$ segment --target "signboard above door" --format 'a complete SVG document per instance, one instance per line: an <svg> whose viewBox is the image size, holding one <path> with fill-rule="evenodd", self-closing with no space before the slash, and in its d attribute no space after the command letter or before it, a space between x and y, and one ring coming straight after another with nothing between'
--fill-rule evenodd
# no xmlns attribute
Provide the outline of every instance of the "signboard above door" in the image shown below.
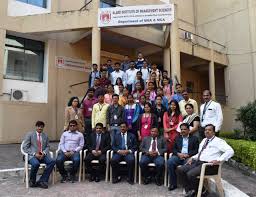
<svg viewBox="0 0 256 197"><path fill-rule="evenodd" d="M163 4L159 5L152 5L130 6L121 7L103 8L99 8L98 13L98 27L124 26L144 25L163 24L169 24L173 22L174 18L174 5L172 4Z"/></svg>

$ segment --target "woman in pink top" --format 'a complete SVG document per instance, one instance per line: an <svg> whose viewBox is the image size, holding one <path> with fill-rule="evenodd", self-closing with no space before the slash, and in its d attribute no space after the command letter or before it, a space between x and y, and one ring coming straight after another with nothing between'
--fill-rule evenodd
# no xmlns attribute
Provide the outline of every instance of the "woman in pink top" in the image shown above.
<svg viewBox="0 0 256 197"><path fill-rule="evenodd" d="M112 104L112 96L114 92L113 87L111 84L109 85L108 86L107 92L104 96L104 102L110 105Z"/></svg>
<svg viewBox="0 0 256 197"><path fill-rule="evenodd" d="M172 100L169 105L168 111L164 113L163 119L164 131L164 136L167 141L167 147L168 153L171 153L173 151L173 147L175 138L179 135L177 131L177 128L180 122L184 121L183 120L179 107L178 102L174 100Z"/></svg>
<svg viewBox="0 0 256 197"><path fill-rule="evenodd" d="M163 87L164 97L165 95L168 100L168 102L170 102L172 95L172 89L170 88L172 88L170 84L169 85L169 80L166 78L164 78L163 81Z"/></svg>

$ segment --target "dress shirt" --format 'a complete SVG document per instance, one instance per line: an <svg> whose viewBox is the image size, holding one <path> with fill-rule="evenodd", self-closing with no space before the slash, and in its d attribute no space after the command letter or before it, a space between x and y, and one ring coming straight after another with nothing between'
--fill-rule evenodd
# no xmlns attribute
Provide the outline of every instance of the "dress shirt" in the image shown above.
<svg viewBox="0 0 256 197"><path fill-rule="evenodd" d="M142 73L142 78L144 81L145 82L149 79L150 75L150 71L151 69L147 67L148 68L143 68L143 66L140 70Z"/></svg>
<svg viewBox="0 0 256 197"><path fill-rule="evenodd" d="M136 79L136 75L138 71L138 70L134 68L135 69L129 69L125 72L126 76L126 84L129 85L133 85Z"/></svg>
<svg viewBox="0 0 256 197"><path fill-rule="evenodd" d="M86 98L83 102L83 113L85 118L91 118L93 106L96 102L97 104L97 99L93 97L92 99Z"/></svg>
<svg viewBox="0 0 256 197"><path fill-rule="evenodd" d="M198 114L198 106L197 102L193 99L189 98L187 102L185 99L184 99L179 102L180 111L181 111L183 117L187 115L187 113L185 109L185 105L189 103L193 105L194 109L194 113Z"/></svg>
<svg viewBox="0 0 256 197"><path fill-rule="evenodd" d="M118 104L117 106L113 105L110 105L107 112L107 124L109 124L111 126L119 126L122 121L123 123L124 119L125 111L124 112L124 107Z"/></svg>
<svg viewBox="0 0 256 197"><path fill-rule="evenodd" d="M175 100L179 103L180 101L184 99L182 95L178 93L175 93L172 97L172 98L170 99Z"/></svg>
<svg viewBox="0 0 256 197"><path fill-rule="evenodd" d="M116 83L117 78L121 78L124 86L126 86L126 76L124 71L120 70L118 71L113 71L111 74L111 81L112 85L115 85Z"/></svg>
<svg viewBox="0 0 256 197"><path fill-rule="evenodd" d="M152 151L152 147L153 141L154 141L152 137L151 138L151 144L149 150L149 152ZM157 151L159 156L160 154L157 147L157 138L155 138L156 146L156 153Z"/></svg>
<svg viewBox="0 0 256 197"><path fill-rule="evenodd" d="M188 136L186 137L182 137L183 141L182 139L182 148L181 153L188 154L188 144L189 140Z"/></svg>
<svg viewBox="0 0 256 197"><path fill-rule="evenodd" d="M71 132L70 130L65 132L64 132L61 137L59 147L60 145L60 148L64 153L68 151L78 152L83 149L84 143L84 137L82 133L77 131Z"/></svg>
<svg viewBox="0 0 256 197"><path fill-rule="evenodd" d="M100 78L100 71L92 71L90 75L90 85L89 83L90 87L93 87L94 85L94 81L96 77Z"/></svg>
<svg viewBox="0 0 256 197"><path fill-rule="evenodd" d="M107 110L109 106L109 104L103 103L104 104L97 103L93 106L92 117L92 128L96 128L95 127L97 123L102 123L105 128L106 126L106 118Z"/></svg>
<svg viewBox="0 0 256 197"><path fill-rule="evenodd" d="M208 144L205 148L201 153L200 157L200 161L210 162L211 161L216 160L221 162L222 161L226 161L231 158L234 154L234 150L222 139L215 136L212 138L211 138ZM198 156L202 148L206 142L207 138L204 138L200 144L199 147L198 153L191 158L195 159L198 159Z"/></svg>
<svg viewBox="0 0 256 197"><path fill-rule="evenodd" d="M121 70L125 71L124 72L130 68L130 61L125 61L121 63Z"/></svg>
<svg viewBox="0 0 256 197"><path fill-rule="evenodd" d="M208 124L212 124L216 127L215 130L216 132L220 130L223 120L223 116L221 106L220 104L214 101L210 100L207 104L205 103L200 106L200 116L201 126L204 127ZM206 109L204 115L203 113L205 105L206 105Z"/></svg>

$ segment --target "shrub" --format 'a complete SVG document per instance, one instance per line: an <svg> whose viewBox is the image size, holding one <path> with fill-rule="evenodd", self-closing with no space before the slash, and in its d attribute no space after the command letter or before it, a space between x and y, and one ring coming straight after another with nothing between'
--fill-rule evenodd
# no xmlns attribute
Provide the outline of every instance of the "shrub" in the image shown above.
<svg viewBox="0 0 256 197"><path fill-rule="evenodd" d="M256 142L245 140L237 140L224 138L229 145L233 148L235 153L233 159L244 164L248 166L254 170L256 170Z"/></svg>
<svg viewBox="0 0 256 197"><path fill-rule="evenodd" d="M237 129L233 130L235 131L224 131L220 132L219 136L223 138L234 139L245 139L241 131Z"/></svg>

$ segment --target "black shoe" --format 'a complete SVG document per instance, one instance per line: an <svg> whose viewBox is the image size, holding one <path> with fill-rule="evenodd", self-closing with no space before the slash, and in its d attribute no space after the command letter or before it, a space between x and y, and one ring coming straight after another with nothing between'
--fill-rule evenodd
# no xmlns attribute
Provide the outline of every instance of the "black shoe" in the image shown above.
<svg viewBox="0 0 256 197"><path fill-rule="evenodd" d="M75 175L71 175L70 181L72 182L70 183L75 183L76 179L76 176Z"/></svg>
<svg viewBox="0 0 256 197"><path fill-rule="evenodd" d="M48 189L48 184L45 182L39 182L38 185L40 186L37 186L44 189Z"/></svg>
<svg viewBox="0 0 256 197"><path fill-rule="evenodd" d="M170 185L168 188L169 191L175 190L177 187L178 186Z"/></svg>
<svg viewBox="0 0 256 197"><path fill-rule="evenodd" d="M192 190L188 191L185 195L185 197L194 197L196 193L195 190Z"/></svg>
<svg viewBox="0 0 256 197"><path fill-rule="evenodd" d="M95 182L100 182L100 179L97 175L95 178Z"/></svg>
<svg viewBox="0 0 256 197"><path fill-rule="evenodd" d="M132 180L128 178L127 181L130 185L133 185L134 184L134 180Z"/></svg>
<svg viewBox="0 0 256 197"><path fill-rule="evenodd" d="M60 182L63 183L65 183L67 180L67 176L65 175L63 175Z"/></svg>
<svg viewBox="0 0 256 197"><path fill-rule="evenodd" d="M202 192L202 196L201 194L202 197L207 197L209 193L208 192L208 191L204 188Z"/></svg>
<svg viewBox="0 0 256 197"><path fill-rule="evenodd" d="M34 182L36 181L31 181L30 179L29 183L29 187L33 188L38 187L38 183Z"/></svg>
<svg viewBox="0 0 256 197"><path fill-rule="evenodd" d="M114 179L113 177L112 183L115 184L121 181L121 177L115 177Z"/></svg>
<svg viewBox="0 0 256 197"><path fill-rule="evenodd" d="M145 185L149 184L151 180L149 180L151 179L147 177L145 178L144 179L143 184Z"/></svg>
<svg viewBox="0 0 256 197"><path fill-rule="evenodd" d="M89 181L89 182L93 182L95 179L95 177L91 175L90 174Z"/></svg>
<svg viewBox="0 0 256 197"><path fill-rule="evenodd" d="M160 178L156 177L155 180L155 182L157 186L161 186L162 184L162 182Z"/></svg>

